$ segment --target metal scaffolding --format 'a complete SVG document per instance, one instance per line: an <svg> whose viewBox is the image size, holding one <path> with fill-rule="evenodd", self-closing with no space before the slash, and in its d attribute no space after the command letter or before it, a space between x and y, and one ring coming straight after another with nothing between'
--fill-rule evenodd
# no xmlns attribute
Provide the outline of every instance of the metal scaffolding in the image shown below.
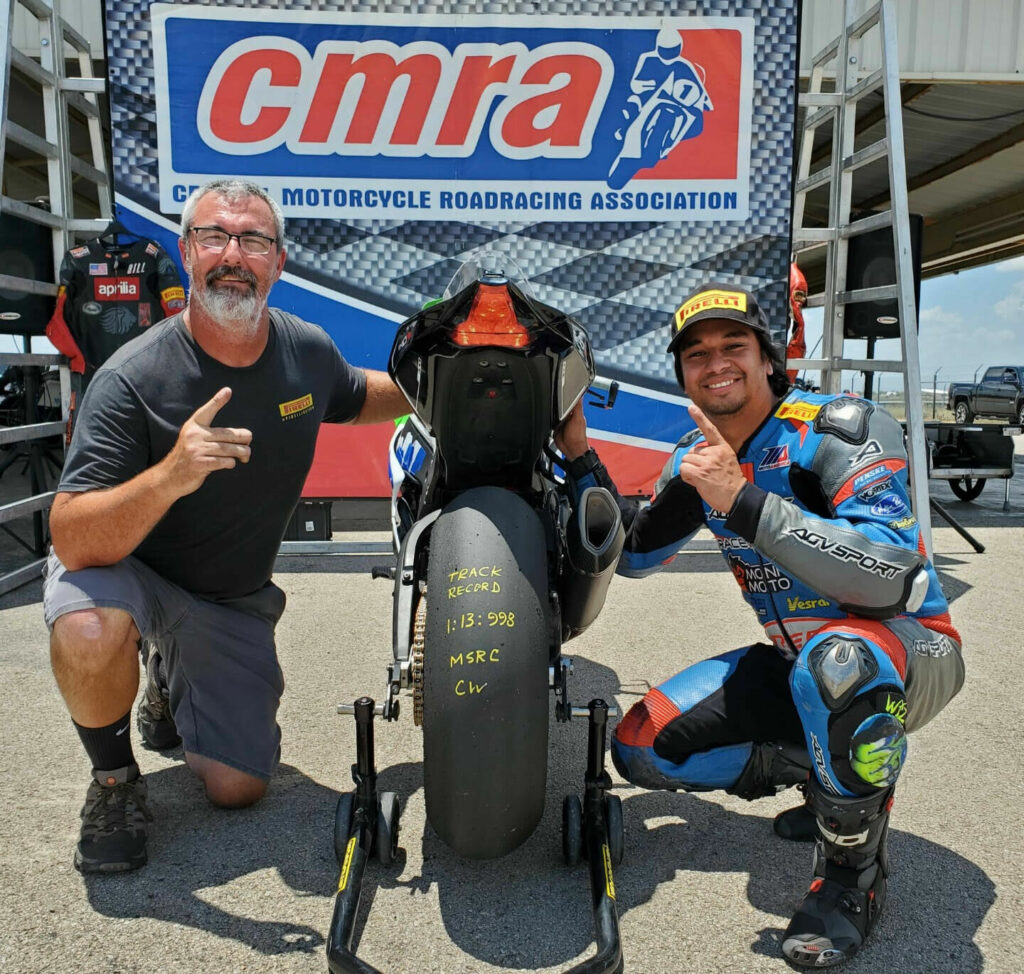
<svg viewBox="0 0 1024 974"><path fill-rule="evenodd" d="M838 394L843 370L901 374L903 380L912 501L929 556L932 552L927 458L920 376L917 323L900 93L894 0L883 0L856 18L853 0L845 0L845 30L813 58L808 91L800 95L799 104L804 110L794 196L793 227L794 255L824 246L827 250L824 294L810 297L808 306L824 306L822 358L791 360L791 368L820 370L822 391ZM900 360L854 359L844 357L844 319L847 307L854 303L896 299L900 334ZM847 286L848 247L852 237L889 226L893 232L896 284L851 290ZM856 170L882 160L887 162L891 208L854 221L851 217L852 186ZM883 94L887 135L870 145L855 148L856 105L865 96L880 89ZM806 195L827 187L829 195L829 226L805 227ZM816 129L831 124L831 158L818 170L810 172ZM868 39L880 46L880 68L863 71L862 47ZM826 78L833 90L826 90Z"/></svg>

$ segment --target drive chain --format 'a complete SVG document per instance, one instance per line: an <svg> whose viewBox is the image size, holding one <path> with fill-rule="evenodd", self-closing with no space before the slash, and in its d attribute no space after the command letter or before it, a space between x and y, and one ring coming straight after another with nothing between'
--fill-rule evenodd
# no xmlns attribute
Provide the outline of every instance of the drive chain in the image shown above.
<svg viewBox="0 0 1024 974"><path fill-rule="evenodd" d="M413 718L415 726L422 726L423 718L424 658L426 617L426 594L424 593L419 600L415 614L413 628L413 637L410 649L410 673L413 696Z"/></svg>

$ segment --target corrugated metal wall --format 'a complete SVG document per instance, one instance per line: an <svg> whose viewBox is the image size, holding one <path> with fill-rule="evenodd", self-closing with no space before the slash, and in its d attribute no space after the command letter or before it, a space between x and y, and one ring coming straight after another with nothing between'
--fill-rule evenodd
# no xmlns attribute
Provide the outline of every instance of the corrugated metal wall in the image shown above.
<svg viewBox="0 0 1024 974"><path fill-rule="evenodd" d="M98 57L102 57L103 47L102 16L102 0L53 0L53 8L59 8L59 12L67 24L88 40L92 49ZM20 4L16 4L12 34L13 43L17 49L30 56L39 56L40 47L36 19L27 14Z"/></svg>
<svg viewBox="0 0 1024 974"><path fill-rule="evenodd" d="M901 78L1024 81L1024 0L895 0ZM801 36L801 74L808 74L812 57L840 34L845 3L841 0L804 0ZM871 70L879 65L872 45L866 42L862 66ZM873 6L873 0L855 0L853 7L858 15Z"/></svg>
<svg viewBox="0 0 1024 974"><path fill-rule="evenodd" d="M1024 80L1024 0L896 0L901 75L941 78L967 74L971 80ZM801 70L805 73L809 71L811 57L838 35L842 22L845 0L803 0L803 14ZM59 0L60 12L67 22L90 41L95 51L102 51L102 0ZM29 54L38 54L38 38L20 6L16 6L14 37L16 47ZM875 0L855 0L854 7L858 14L869 8ZM865 68L876 67L869 48L864 51Z"/></svg>

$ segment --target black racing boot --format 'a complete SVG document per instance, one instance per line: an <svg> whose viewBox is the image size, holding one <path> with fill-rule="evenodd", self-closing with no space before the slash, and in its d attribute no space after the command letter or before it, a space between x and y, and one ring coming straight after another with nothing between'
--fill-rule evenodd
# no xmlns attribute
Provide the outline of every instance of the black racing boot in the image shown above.
<svg viewBox="0 0 1024 974"><path fill-rule="evenodd" d="M773 830L779 836L790 841L811 843L816 840L819 834L816 819L805 798L802 804L786 810L776 815L773 821ZM806 794L806 782L802 782L795 787Z"/></svg>
<svg viewBox="0 0 1024 974"><path fill-rule="evenodd" d="M144 696L137 710L137 725L142 742L148 749L162 751L176 747L181 742L170 710L169 695L166 684L165 668L161 664L161 658L154 645L145 640L142 645L142 654L146 672L146 682Z"/></svg>
<svg viewBox="0 0 1024 974"><path fill-rule="evenodd" d="M782 949L787 959L795 965L806 967L829 967L848 961L864 943L879 919L885 902L887 869L886 840L893 788L865 797L839 797L826 794L817 782L813 780L807 784L807 807L814 813L818 828L814 860L814 880L785 932Z"/></svg>

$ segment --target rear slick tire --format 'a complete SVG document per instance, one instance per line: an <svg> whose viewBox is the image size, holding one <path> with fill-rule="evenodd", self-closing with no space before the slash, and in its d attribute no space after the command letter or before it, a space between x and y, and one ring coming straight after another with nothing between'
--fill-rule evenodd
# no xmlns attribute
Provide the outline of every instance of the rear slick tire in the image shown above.
<svg viewBox="0 0 1024 974"><path fill-rule="evenodd" d="M543 813L547 763L548 717L549 596L545 534L539 516L519 496L501 488L481 487L465 492L450 503L431 530L424 657L424 786L427 818L442 840L460 855L477 859L495 858L514 850L532 834Z"/></svg>

